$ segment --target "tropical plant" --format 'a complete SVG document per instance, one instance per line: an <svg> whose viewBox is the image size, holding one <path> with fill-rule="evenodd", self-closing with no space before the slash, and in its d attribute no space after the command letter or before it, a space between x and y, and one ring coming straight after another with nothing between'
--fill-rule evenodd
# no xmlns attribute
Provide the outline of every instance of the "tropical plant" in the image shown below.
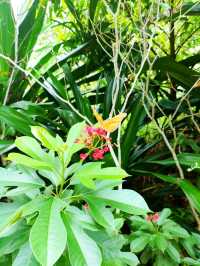
<svg viewBox="0 0 200 266"><path fill-rule="evenodd" d="M57 134L54 138L46 129L37 126L30 129L35 138L27 136L18 137L15 142L16 147L25 154L10 153L7 159L14 162L7 168L0 168L1 201L0 208L1 219L0 230L0 249L1 265L40 265L44 266L59 265L86 266L114 265L113 261L117 261L122 265L138 265L138 258L129 252L123 252L121 249L125 242L119 230L123 224L123 219L114 215L116 209L130 214L143 215L150 211L142 196L131 190L116 190L115 187L121 184L123 178L127 176L126 172L118 167L102 167L102 162L85 162L86 158L80 153L81 158L73 163L72 158L83 149L87 147L89 139L89 151L95 160L102 159L96 155L101 150L97 148L101 139L103 142L104 131L94 127L87 128L84 121L71 127L65 142ZM94 137L91 144L91 128Z"/></svg>
<svg viewBox="0 0 200 266"><path fill-rule="evenodd" d="M151 214L144 218L136 216L130 217L132 232L129 237L130 245L132 252L140 254L140 258L142 265L149 265L149 264L157 266L163 265L167 266L184 265L200 265L200 251L199 247L200 235L196 233L190 233L182 227L170 219L169 217L171 213L170 209L164 209L159 213Z"/></svg>

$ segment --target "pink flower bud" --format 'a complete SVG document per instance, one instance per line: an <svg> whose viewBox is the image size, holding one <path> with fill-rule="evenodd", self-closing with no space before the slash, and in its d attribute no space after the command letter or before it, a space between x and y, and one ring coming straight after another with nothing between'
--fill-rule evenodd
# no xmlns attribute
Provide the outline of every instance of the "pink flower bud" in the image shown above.
<svg viewBox="0 0 200 266"><path fill-rule="evenodd" d="M111 151L109 150L111 149L107 146L106 145L103 149L104 153Z"/></svg>
<svg viewBox="0 0 200 266"><path fill-rule="evenodd" d="M92 155L93 159L95 160L99 160L104 158L104 150L96 149L95 150Z"/></svg>
<svg viewBox="0 0 200 266"><path fill-rule="evenodd" d="M158 213L156 213L152 216L152 220L154 223L158 222L158 221L160 217Z"/></svg>
<svg viewBox="0 0 200 266"><path fill-rule="evenodd" d="M83 160L85 160L88 156L89 155L85 153L81 153L80 155L80 159Z"/></svg>

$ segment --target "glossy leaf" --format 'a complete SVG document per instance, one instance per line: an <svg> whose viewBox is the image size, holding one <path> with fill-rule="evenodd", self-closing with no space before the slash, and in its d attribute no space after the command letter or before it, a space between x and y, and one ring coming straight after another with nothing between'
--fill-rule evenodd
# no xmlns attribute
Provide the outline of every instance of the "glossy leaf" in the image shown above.
<svg viewBox="0 0 200 266"><path fill-rule="evenodd" d="M95 198L103 200L104 202L113 207L118 208L123 211L132 214L145 214L150 211L143 197L136 192L132 190L122 189L124 190L111 190L107 189L107 190L98 191L93 193L91 197L95 200Z"/></svg>
<svg viewBox="0 0 200 266"><path fill-rule="evenodd" d="M199 212L200 212L200 190L190 183L190 181L186 180L180 180L179 185L191 203L195 209Z"/></svg>
<svg viewBox="0 0 200 266"><path fill-rule="evenodd" d="M36 177L34 178L29 175L26 174L19 171L14 170L10 169L0 168L0 185L3 186L14 186L34 188L38 188L44 186L44 182L38 177Z"/></svg>
<svg viewBox="0 0 200 266"><path fill-rule="evenodd" d="M70 261L73 266L100 266L101 264L102 259L101 257L101 253L96 243L85 233L81 227L81 224L77 224L74 220L71 220L69 215L65 214L64 214L63 218L64 220L67 232L67 239L69 254Z"/></svg>
<svg viewBox="0 0 200 266"><path fill-rule="evenodd" d="M37 141L34 138L30 137L22 136L24 137L19 137L15 140L15 144L18 149L30 156L34 158L39 160L44 156L44 152L42 151L41 147Z"/></svg>
<svg viewBox="0 0 200 266"><path fill-rule="evenodd" d="M143 235L141 236L140 236L136 238L132 241L131 242L131 246L130 244L131 251L138 253L136 252L141 252L146 246L149 242L149 239L150 235Z"/></svg>
<svg viewBox="0 0 200 266"><path fill-rule="evenodd" d="M24 265L29 266L39 266L38 262L37 262L32 253L31 249L29 245L29 243L25 243L20 249L12 265L13 266L20 266Z"/></svg>
<svg viewBox="0 0 200 266"><path fill-rule="evenodd" d="M14 15L12 9L10 0L6 1L1 1L0 4L0 33L1 31L0 40L0 53L4 54L4 55L12 58L13 56L13 44L15 37L14 19ZM0 80L0 84L5 84L6 86L10 75L10 69L9 65L4 59L0 58L0 73L1 71Z"/></svg>
<svg viewBox="0 0 200 266"><path fill-rule="evenodd" d="M33 253L37 260L44 266L52 266L59 258L62 254L65 248L67 236L66 232L61 216L60 212L63 207L59 200L55 198L50 198L41 208L38 216L31 230L30 235L30 242Z"/></svg>
<svg viewBox="0 0 200 266"><path fill-rule="evenodd" d="M7 159L13 161L18 164L21 165L23 165L34 169L41 170L52 170L53 166L49 163L45 162L30 158L30 157L17 153L10 153Z"/></svg>

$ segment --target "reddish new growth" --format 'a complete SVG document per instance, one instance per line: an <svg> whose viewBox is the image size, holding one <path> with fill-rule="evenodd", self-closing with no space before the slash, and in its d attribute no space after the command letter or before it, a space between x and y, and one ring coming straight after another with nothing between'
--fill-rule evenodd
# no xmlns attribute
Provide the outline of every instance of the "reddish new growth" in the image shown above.
<svg viewBox="0 0 200 266"><path fill-rule="evenodd" d="M108 140L110 143L111 138L107 138L107 132L102 128L98 128L90 126L87 126L81 138L76 140L76 143L83 144L85 144L86 148L90 151L87 153L82 153L80 154L80 158L81 160L85 160L90 154L91 156L91 158L95 160L100 160L104 158L104 154L110 151L108 146L107 144Z"/></svg>
<svg viewBox="0 0 200 266"><path fill-rule="evenodd" d="M155 215L151 215L151 214L146 216L146 220L150 222L151 221L155 223L157 223L160 217L158 213L153 214Z"/></svg>

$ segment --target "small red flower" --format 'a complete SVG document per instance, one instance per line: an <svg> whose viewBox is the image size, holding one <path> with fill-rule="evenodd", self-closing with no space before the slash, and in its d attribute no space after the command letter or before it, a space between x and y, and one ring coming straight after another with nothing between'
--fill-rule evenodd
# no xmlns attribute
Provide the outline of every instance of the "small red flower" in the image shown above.
<svg viewBox="0 0 200 266"><path fill-rule="evenodd" d="M100 128L96 128L95 133L100 136L106 136L107 133L104 129Z"/></svg>
<svg viewBox="0 0 200 266"><path fill-rule="evenodd" d="M92 155L93 159L95 160L99 160L104 158L104 150L99 149L95 149L95 150Z"/></svg>
<svg viewBox="0 0 200 266"><path fill-rule="evenodd" d="M80 159L83 160L85 160L88 156L89 155L85 153L81 153L80 155Z"/></svg>
<svg viewBox="0 0 200 266"><path fill-rule="evenodd" d="M156 213L152 216L152 220L154 223L158 222L158 221L160 217L158 213Z"/></svg>
<svg viewBox="0 0 200 266"><path fill-rule="evenodd" d="M103 149L104 153L111 151L109 150L111 149L107 146L106 145Z"/></svg>
<svg viewBox="0 0 200 266"><path fill-rule="evenodd" d="M86 128L86 133L87 131L88 135L93 135L95 132L96 128L88 126Z"/></svg>

